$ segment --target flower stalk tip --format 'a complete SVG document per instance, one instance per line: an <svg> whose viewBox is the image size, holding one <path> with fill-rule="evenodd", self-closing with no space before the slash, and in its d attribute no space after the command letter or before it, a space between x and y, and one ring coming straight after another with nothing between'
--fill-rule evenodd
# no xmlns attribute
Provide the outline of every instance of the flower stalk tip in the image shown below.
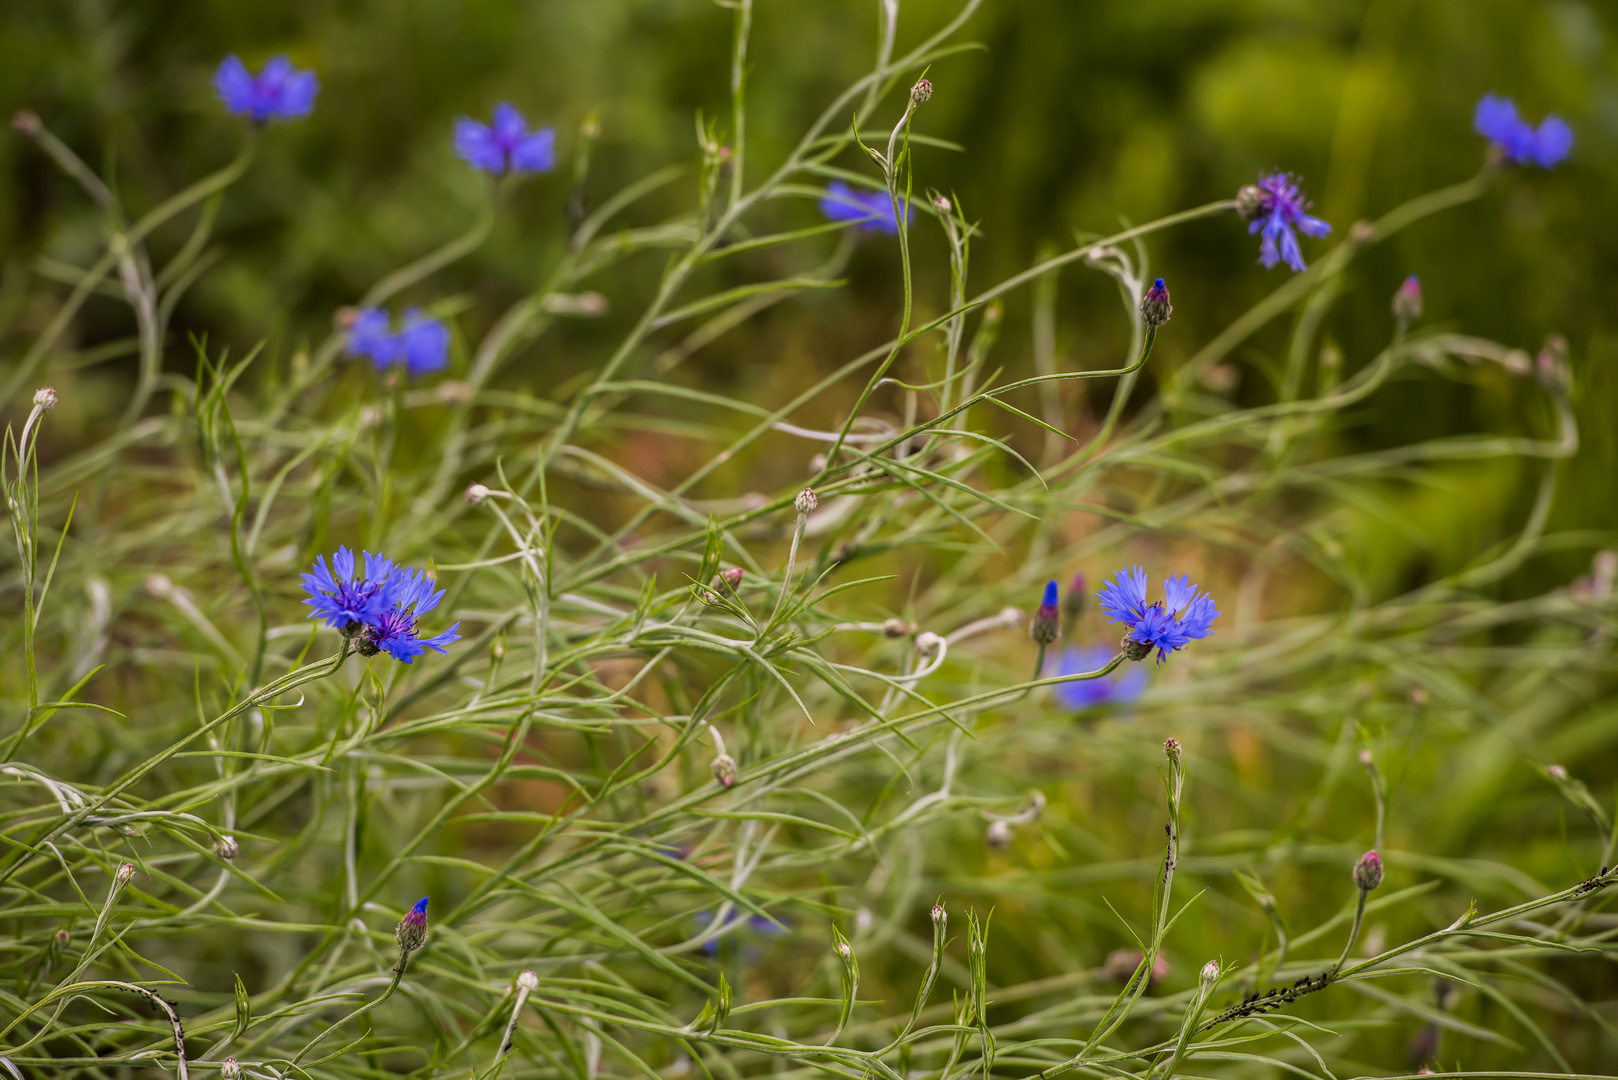
<svg viewBox="0 0 1618 1080"><path fill-rule="evenodd" d="M1030 623L1030 637L1041 646L1047 646L1055 642L1060 634L1059 587L1053 579L1046 584L1041 604L1037 609Z"/></svg>
<svg viewBox="0 0 1618 1080"><path fill-rule="evenodd" d="M404 956L419 949L425 944L428 929L427 908L430 899L424 895L399 922L396 929L396 940Z"/></svg>
<svg viewBox="0 0 1618 1080"><path fill-rule="evenodd" d="M1378 852L1374 848L1363 854L1354 867L1352 876L1357 887L1363 893L1367 893L1379 887L1383 879L1383 867Z"/></svg>
<svg viewBox="0 0 1618 1080"><path fill-rule="evenodd" d="M1148 329L1154 330L1169 321L1173 309L1170 300L1170 295L1163 278L1156 278L1152 286L1143 294L1139 306L1139 312L1143 322Z"/></svg>

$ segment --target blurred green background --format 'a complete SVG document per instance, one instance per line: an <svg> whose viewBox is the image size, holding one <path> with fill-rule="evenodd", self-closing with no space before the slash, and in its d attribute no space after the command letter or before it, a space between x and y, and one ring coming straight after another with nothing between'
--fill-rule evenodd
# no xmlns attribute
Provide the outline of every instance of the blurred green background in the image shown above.
<svg viewBox="0 0 1618 1080"><path fill-rule="evenodd" d="M1423 222L1358 260L1325 335L1357 367L1388 339L1390 293L1407 272L1423 275L1429 325L1454 326L1534 352L1551 331L1570 338L1585 449L1567 473L1551 530L1613 528L1611 467L1618 458L1618 274L1618 121L1617 6L1574 0L1155 0L1127 3L987 0L963 36L984 46L941 61L917 129L965 148L918 152L916 184L955 192L985 233L974 249L973 281L979 288L1027 266L1041 248L1227 196L1266 167L1296 171L1340 239L1353 221L1473 174L1484 148L1469 126L1475 100L1487 90L1514 96L1530 119L1558 111L1578 133L1572 161L1552 173L1512 169L1485 199ZM222 257L183 302L173 325L240 350L267 339L273 359L315 339L378 277L467 229L488 193L450 151L451 123L506 98L561 133L559 170L517 190L490 243L409 297L454 312L463 337L474 341L497 311L541 281L561 250L578 125L594 109L603 126L586 191L594 203L659 166L685 163L688 173L629 216L638 224L689 209L696 193L694 116L727 118L730 12L706 0L558 0L521 4L451 0L131 3L23 0L0 7L0 103L33 110L142 208L229 159L240 129L214 102L209 80L221 56L235 51L254 66L276 51L318 71L323 85L313 119L273 128L251 173L226 201L217 238ZM837 91L867 68L875 49L878 0L758 0L751 52L749 170L769 168ZM787 372L823 371L890 332L899 282L891 250L867 244L849 268L849 288L782 305L688 361L689 378L774 396ZM9 303L26 308L0 345L9 362L52 310L23 286L39 255L84 265L101 235L88 201L24 138L0 139L0 242ZM1263 270L1235 218L1217 218L1153 238L1153 270L1170 278L1177 314L1153 361L1159 375L1194 351L1287 273ZM1502 396L1432 384L1358 416L1345 437L1378 446L1487 425ZM1062 365L1103 366L1119 354L1127 331L1106 278L1072 268L1061 280L1056 353ZM505 376L541 391L592 365L641 297L619 293L611 317L548 337ZM1430 572L1474 550L1472 539L1520 518L1534 479L1508 470L1465 478L1492 488L1449 551L1440 529L1415 557ZM1262 402L1288 328L1283 319L1235 353L1242 402ZM75 329L81 349L130 335L127 308L94 303ZM1013 296L999 359L1013 374L1029 364L1029 294ZM916 249L923 306L942 303L945 272L937 230L923 230ZM958 8L954 0L905 0L899 48L935 29ZM1584 570L1588 546L1535 561L1523 586L1534 591ZM128 373L115 361L88 372L81 394L119 401ZM646 257L614 286L651 288L660 264ZM769 256L729 271L746 276L794 270ZM806 200L766 210L791 222L815 219ZM158 255L183 243L185 224L153 240ZM181 340L171 362L191 364ZM867 168L848 152L836 164Z"/></svg>

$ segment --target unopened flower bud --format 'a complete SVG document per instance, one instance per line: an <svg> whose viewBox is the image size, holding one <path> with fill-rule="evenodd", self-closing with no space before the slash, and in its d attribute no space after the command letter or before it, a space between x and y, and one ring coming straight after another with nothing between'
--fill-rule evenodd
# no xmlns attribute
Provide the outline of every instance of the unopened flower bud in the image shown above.
<svg viewBox="0 0 1618 1080"><path fill-rule="evenodd" d="M428 924L426 912L429 898L424 896L415 905L399 922L396 929L396 940L402 952L407 953L420 949L426 940Z"/></svg>
<svg viewBox="0 0 1618 1080"><path fill-rule="evenodd" d="M127 884L132 878L136 869L133 864L125 863L120 865L115 874L115 880L117 884L122 885Z"/></svg>
<svg viewBox="0 0 1618 1080"><path fill-rule="evenodd" d="M217 856L221 859L228 862L234 861L239 853L239 843L233 836L226 835L221 837L215 842L214 849Z"/></svg>
<svg viewBox="0 0 1618 1080"><path fill-rule="evenodd" d="M1163 278L1157 278L1140 300L1139 311L1142 319L1147 328L1155 328L1165 324L1169 320L1173 310L1170 301L1170 297Z"/></svg>
<svg viewBox="0 0 1618 1080"><path fill-rule="evenodd" d="M813 513L818 508L818 498L812 489L807 487L799 492L794 501L795 509L799 515L807 515Z"/></svg>
<svg viewBox="0 0 1618 1080"><path fill-rule="evenodd" d="M1120 648L1126 659L1139 662L1145 659L1151 653L1151 645L1146 642L1137 641L1132 635L1133 630L1124 636L1120 643Z"/></svg>
<svg viewBox="0 0 1618 1080"><path fill-rule="evenodd" d="M1360 749L1358 759L1362 766L1370 767L1373 763L1373 757L1369 749Z"/></svg>
<svg viewBox="0 0 1618 1080"><path fill-rule="evenodd" d="M1203 984L1207 985L1212 983L1218 979L1220 972L1220 966L1216 960L1210 960L1204 966L1201 971L1200 977Z"/></svg>
<svg viewBox="0 0 1618 1080"><path fill-rule="evenodd" d="M930 81L924 78L912 86L911 95L912 101L918 105L924 103L931 97L933 88Z"/></svg>
<svg viewBox="0 0 1618 1080"><path fill-rule="evenodd" d="M739 585L743 576L743 569L739 567L732 567L721 572L718 576L731 590L735 590Z"/></svg>
<svg viewBox="0 0 1618 1080"><path fill-rule="evenodd" d="M947 925L947 913L945 908L940 902L931 908L931 919L935 926L942 928Z"/></svg>
<svg viewBox="0 0 1618 1080"><path fill-rule="evenodd" d="M1171 765L1178 765L1181 759L1182 750L1180 741L1177 738L1171 737L1166 739L1163 745L1163 749L1166 757Z"/></svg>
<svg viewBox="0 0 1618 1080"><path fill-rule="evenodd" d="M1354 222L1350 227L1348 233L1349 241L1358 246L1363 246L1371 242L1376 237L1376 226L1371 222L1363 219Z"/></svg>
<svg viewBox="0 0 1618 1080"><path fill-rule="evenodd" d="M727 753L721 753L712 761L711 770L716 781L726 788L732 787L738 775L738 765L734 758Z"/></svg>
<svg viewBox="0 0 1618 1080"><path fill-rule="evenodd" d="M916 653L925 660L929 660L936 654L944 642L943 638L933 632L927 631L918 635L915 644Z"/></svg>
<svg viewBox="0 0 1618 1080"><path fill-rule="evenodd" d="M1047 646L1055 642L1059 636L1059 587L1053 579L1046 584L1042 601L1031 620L1029 629L1030 635L1035 642L1043 646Z"/></svg>
<svg viewBox="0 0 1618 1080"><path fill-rule="evenodd" d="M69 929L65 926L58 928L54 935L54 940L55 946L59 949L64 948L70 943L71 937Z"/></svg>
<svg viewBox="0 0 1618 1080"><path fill-rule="evenodd" d="M1235 199L1236 209L1239 215L1244 221L1251 222L1257 219L1264 211L1267 195L1265 191L1256 185L1246 185L1239 190Z"/></svg>
<svg viewBox="0 0 1618 1080"><path fill-rule="evenodd" d="M166 575L159 572L155 572L148 575L144 580L144 588L148 595L160 599L167 598L174 590L173 582Z"/></svg>
<svg viewBox="0 0 1618 1080"><path fill-rule="evenodd" d="M946 214L950 212L952 208L952 204L948 198L941 194L934 196L933 203L935 209L942 213Z"/></svg>
<svg viewBox="0 0 1618 1080"><path fill-rule="evenodd" d="M853 954L851 947L847 942L838 942L834 948L840 958L845 961L850 960Z"/></svg>
<svg viewBox="0 0 1618 1080"><path fill-rule="evenodd" d="M1547 766L1545 770L1548 776L1557 781L1565 781L1570 777L1565 767L1559 764L1552 764Z"/></svg>
<svg viewBox="0 0 1618 1080"><path fill-rule="evenodd" d="M465 498L468 504L476 506L487 500L491 493L491 489L480 483L474 483L465 490Z"/></svg>
<svg viewBox="0 0 1618 1080"><path fill-rule="evenodd" d="M42 128L42 123L38 115L29 110L18 110L13 115L11 122L12 127L27 134L37 134Z"/></svg>
<svg viewBox="0 0 1618 1080"><path fill-rule="evenodd" d="M58 399L57 392L51 386L44 386L35 391L33 398L33 405L47 411L55 407Z"/></svg>
<svg viewBox="0 0 1618 1080"><path fill-rule="evenodd" d="M1383 867L1377 851L1373 849L1363 854L1353 869L1353 879L1357 887L1365 893L1378 888L1383 878Z"/></svg>
<svg viewBox="0 0 1618 1080"><path fill-rule="evenodd" d="M990 823L986 830L985 841L992 849L1003 849L1010 844L1012 837L1012 826L1006 821L999 818Z"/></svg>
<svg viewBox="0 0 1618 1080"><path fill-rule="evenodd" d="M1086 595L1087 579L1083 573L1075 573L1070 580L1067 593L1062 599L1061 608L1063 615L1069 620L1075 619L1083 610Z"/></svg>
<svg viewBox="0 0 1618 1080"><path fill-rule="evenodd" d="M360 314L360 309L352 306L338 308L334 315L334 321L339 329L348 330L353 328L357 321Z"/></svg>
<svg viewBox="0 0 1618 1080"><path fill-rule="evenodd" d="M515 984L520 989L530 992L537 990L539 985L539 978L536 972L524 969L516 977Z"/></svg>
<svg viewBox="0 0 1618 1080"><path fill-rule="evenodd" d="M243 1073L241 1065L232 1057L227 1057L220 1065L219 1075L221 1080L241 1080Z"/></svg>
<svg viewBox="0 0 1618 1080"><path fill-rule="evenodd" d="M1571 381L1568 362L1569 347L1566 338L1560 334L1550 334L1536 357L1535 365L1540 382L1549 389L1557 391L1566 391Z"/></svg>
<svg viewBox="0 0 1618 1080"><path fill-rule="evenodd" d="M1391 304L1392 314L1401 325L1407 324L1421 318L1423 311L1423 300L1420 282L1417 275L1411 274L1404 281L1393 296Z"/></svg>
<svg viewBox="0 0 1618 1080"><path fill-rule="evenodd" d="M882 631L886 637L894 639L901 638L913 631L911 625L898 618L888 618L882 625Z"/></svg>

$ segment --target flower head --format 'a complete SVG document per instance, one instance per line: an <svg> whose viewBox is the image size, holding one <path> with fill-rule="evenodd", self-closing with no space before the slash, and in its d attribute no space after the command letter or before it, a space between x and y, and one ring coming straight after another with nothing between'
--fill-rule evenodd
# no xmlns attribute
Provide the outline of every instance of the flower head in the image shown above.
<svg viewBox="0 0 1618 1080"><path fill-rule="evenodd" d="M1293 228L1316 238L1332 231L1329 224L1306 213L1311 204L1303 194L1295 177L1288 173L1275 172L1261 175L1256 186L1243 189L1238 199L1238 209L1249 222L1249 234L1262 234L1260 263L1269 269L1284 260L1295 272L1303 272L1306 268Z"/></svg>
<svg viewBox="0 0 1618 1080"><path fill-rule="evenodd" d="M1474 113L1474 130L1489 140L1506 161L1522 164L1534 164L1546 169L1551 168L1569 156L1573 142L1572 130L1566 122L1553 114L1544 118L1537 129L1521 117L1514 101L1490 93L1481 98Z"/></svg>
<svg viewBox="0 0 1618 1080"><path fill-rule="evenodd" d="M1189 582L1187 575L1170 576L1164 584L1165 600L1147 604L1145 597L1148 576L1142 567L1120 570L1097 594L1098 604L1112 621L1124 623L1129 629L1124 638L1126 653L1133 659L1143 659L1153 648L1157 649L1159 663L1166 659L1168 652L1177 651L1193 640L1211 635L1210 625L1220 613L1210 596Z"/></svg>
<svg viewBox="0 0 1618 1080"><path fill-rule="evenodd" d="M1030 636L1042 647L1054 642L1059 637L1059 587L1053 579L1046 584L1042 601L1030 623Z"/></svg>
<svg viewBox="0 0 1618 1080"><path fill-rule="evenodd" d="M251 74L237 56L231 55L224 60L216 72L214 83L217 94L229 112L246 116L256 124L262 124L274 119L289 119L310 113L319 88L316 76L312 72L296 69L285 55L269 58L258 75Z"/></svg>
<svg viewBox="0 0 1618 1080"><path fill-rule="evenodd" d="M449 331L443 322L424 314L415 307L405 311L400 329L396 333L390 329L390 318L386 312L377 308L365 308L356 313L348 332L348 352L370 358L380 371L402 363L413 378L443 370L448 364Z"/></svg>
<svg viewBox="0 0 1618 1080"><path fill-rule="evenodd" d="M438 605L446 590L433 591L433 580L424 572L402 568L382 593L388 606L381 613L366 621L356 646L361 655L372 656L383 651L407 665L429 648L445 653L444 646L459 640L459 622L435 636L422 638L417 624L419 619Z"/></svg>
<svg viewBox="0 0 1618 1080"><path fill-rule="evenodd" d="M1143 323L1149 328L1154 329L1166 323L1172 314L1172 307L1170 303L1170 296L1163 278L1156 278L1154 283L1141 298L1139 310Z"/></svg>
<svg viewBox="0 0 1618 1080"><path fill-rule="evenodd" d="M395 570L392 560L369 552L364 552L364 573L359 573L354 554L344 545L333 555L329 570L324 556L317 556L309 573L300 576L308 598L302 602L313 609L309 616L323 618L329 626L346 631L353 625L370 623L384 612L389 603L387 588Z"/></svg>
<svg viewBox="0 0 1618 1080"><path fill-rule="evenodd" d="M878 231L896 235L898 231L898 220L891 200L885 192L869 191L857 191L842 181L834 180L828 186L819 204L822 212L831 222L853 222L859 231Z"/></svg>
<svg viewBox="0 0 1618 1080"><path fill-rule="evenodd" d="M1383 868L1378 852L1373 849L1364 853L1355 865L1352 875L1356 886L1363 892L1368 892L1379 887L1383 879Z"/></svg>
<svg viewBox="0 0 1618 1080"><path fill-rule="evenodd" d="M499 103L494 110L491 124L485 124L464 116L456 120L454 131L454 146L457 154L477 169L495 175L507 172L550 172L555 166L555 130L548 127L530 131L522 114L510 103Z"/></svg>
<svg viewBox="0 0 1618 1080"><path fill-rule="evenodd" d="M1420 281L1417 275L1410 274L1396 292L1391 303L1392 312L1396 320L1403 325L1419 319L1423 312L1423 300Z"/></svg>
<svg viewBox="0 0 1618 1080"><path fill-rule="evenodd" d="M424 944L427 934L427 922L426 909L430 898L423 896L399 922L396 929L396 940L402 952L407 953L417 950Z"/></svg>
<svg viewBox="0 0 1618 1080"><path fill-rule="evenodd" d="M1066 708L1079 710L1109 703L1125 704L1137 700L1148 682L1147 672L1136 665L1125 669L1117 669L1111 674L1097 679L1077 680L1058 684L1053 688L1057 701ZM1098 645L1082 647L1070 647L1065 650L1056 665L1053 674L1064 676L1084 673L1101 669L1116 655L1116 650Z"/></svg>

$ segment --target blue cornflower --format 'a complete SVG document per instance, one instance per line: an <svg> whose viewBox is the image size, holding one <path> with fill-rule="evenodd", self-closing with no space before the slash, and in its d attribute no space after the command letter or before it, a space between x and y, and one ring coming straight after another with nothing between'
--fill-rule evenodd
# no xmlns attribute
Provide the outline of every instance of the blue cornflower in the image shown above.
<svg viewBox="0 0 1618 1080"><path fill-rule="evenodd" d="M381 616L390 603L387 590L395 570L392 560L369 552L364 553L364 574L357 574L354 554L344 545L332 557L330 571L323 556L317 556L312 566L312 572L301 575L303 586L309 597L303 603L313 608L310 617L321 617L332 627L346 631L357 624L367 624Z"/></svg>
<svg viewBox="0 0 1618 1080"><path fill-rule="evenodd" d="M868 191L857 191L842 181L832 180L819 203L822 213L832 222L854 222L859 231L878 231L896 235L898 231L898 221L892 201L886 192Z"/></svg>
<svg viewBox="0 0 1618 1080"><path fill-rule="evenodd" d="M429 898L424 896L414 906L400 921L396 928L396 940L402 952L406 954L421 948L426 939L428 923L426 914Z"/></svg>
<svg viewBox="0 0 1618 1080"><path fill-rule="evenodd" d="M454 146L457 154L477 169L496 175L506 172L550 172L555 164L554 129L547 127L530 132L522 114L510 103L499 103L493 111L492 124L485 124L464 116L456 120L454 131Z"/></svg>
<svg viewBox="0 0 1618 1080"><path fill-rule="evenodd" d="M316 76L312 72L296 69L285 55L269 58L258 75L252 75L237 56L231 55L222 62L214 78L215 90L229 112L249 117L254 123L262 124L274 119L288 119L310 114L319 88Z"/></svg>
<svg viewBox="0 0 1618 1080"><path fill-rule="evenodd" d="M1250 222L1249 233L1262 233L1260 263L1270 269L1283 260L1296 272L1305 271L1306 265L1293 229L1317 238L1332 231L1329 224L1306 213L1311 204L1303 194L1295 177L1286 173L1261 174L1257 185L1246 187L1238 194L1237 207L1242 216Z"/></svg>
<svg viewBox="0 0 1618 1080"><path fill-rule="evenodd" d="M369 619L357 640L356 649L361 655L372 656L383 651L407 665L429 648L445 653L444 646L460 639L459 622L434 637L421 637L417 625L419 618L437 606L445 594L445 590L433 591L433 580L424 572L402 567L398 574L390 579L383 592L387 607L381 613Z"/></svg>
<svg viewBox="0 0 1618 1080"><path fill-rule="evenodd" d="M1057 684L1054 688L1056 699L1065 707L1077 710L1111 702L1124 703L1132 702L1140 696L1148 681L1147 671L1139 667L1131 667L1098 679L1080 680ZM1065 676L1084 673L1101 669L1116 655L1116 650L1098 645L1084 647L1070 647L1063 652L1053 674Z"/></svg>
<svg viewBox="0 0 1618 1080"><path fill-rule="evenodd" d="M1487 94L1478 102L1474 117L1474 129L1500 150L1506 161L1523 164L1535 164L1548 170L1569 156L1573 142L1572 130L1566 122L1553 114L1545 117L1537 128L1520 117L1516 104L1510 99Z"/></svg>
<svg viewBox="0 0 1618 1080"><path fill-rule="evenodd" d="M1045 585L1042 601L1030 622L1030 637L1041 646L1047 646L1055 641L1059 635L1059 588L1056 581L1052 580Z"/></svg>
<svg viewBox="0 0 1618 1080"><path fill-rule="evenodd" d="M384 310L367 307L356 314L348 332L348 351L353 354L369 357L381 371L402 363L413 378L444 369L448 364L449 331L443 322L421 313L418 308L408 308L404 314L401 329L395 332L390 329L390 318Z"/></svg>
<svg viewBox="0 0 1618 1080"><path fill-rule="evenodd" d="M1123 623L1130 628L1123 641L1124 651L1130 659L1141 660L1156 647L1160 664L1170 651L1177 651L1193 640L1204 638L1211 633L1210 625L1220 612L1208 594L1199 592L1186 575L1170 576L1164 585L1165 599L1148 605L1145 598L1148 576L1142 567L1120 570L1097 594L1098 604L1111 620Z"/></svg>

